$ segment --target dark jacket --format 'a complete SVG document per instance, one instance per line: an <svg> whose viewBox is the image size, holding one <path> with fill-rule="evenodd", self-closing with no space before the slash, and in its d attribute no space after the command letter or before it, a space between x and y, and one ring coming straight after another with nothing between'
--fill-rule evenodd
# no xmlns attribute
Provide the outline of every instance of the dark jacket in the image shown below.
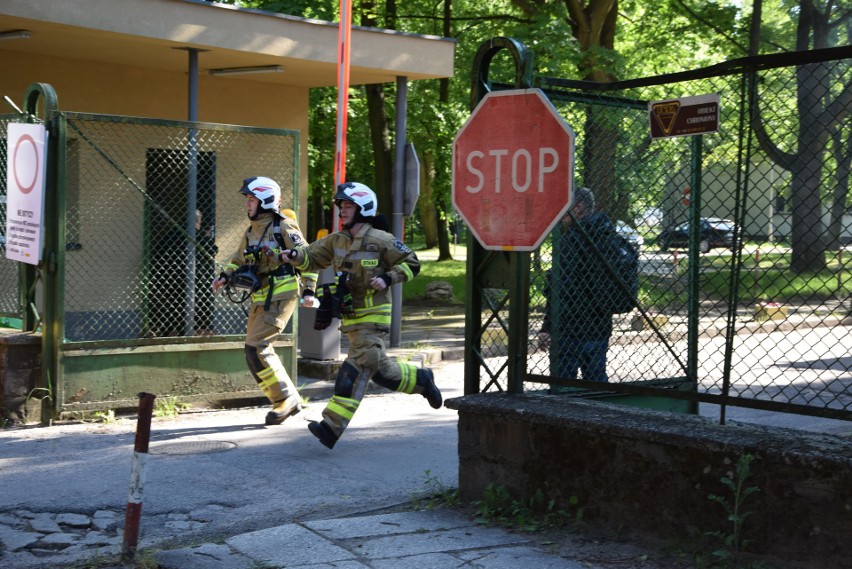
<svg viewBox="0 0 852 569"><path fill-rule="evenodd" d="M604 212L596 212L561 231L554 243L552 266L547 278L546 292L548 304L543 330L554 336L585 340L607 340L612 334L612 314L600 294L601 288L599 284L607 275L603 262L582 232L578 224L584 229L595 243L602 243L610 233L615 232L615 226Z"/></svg>

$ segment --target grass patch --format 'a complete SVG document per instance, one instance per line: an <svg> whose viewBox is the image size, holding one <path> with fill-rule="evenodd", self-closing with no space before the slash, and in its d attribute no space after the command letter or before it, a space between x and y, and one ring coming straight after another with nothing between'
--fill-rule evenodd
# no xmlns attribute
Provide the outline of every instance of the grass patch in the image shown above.
<svg viewBox="0 0 852 569"><path fill-rule="evenodd" d="M815 274L795 274L791 272L774 269L761 269L757 271L746 271L742 274L737 292L740 299L764 300L779 302L793 302L824 301L831 298L846 297L852 294L852 283L848 278L839 280L837 273L829 269ZM728 296L730 289L730 270L719 270L721 271L701 273L701 289L724 298Z"/></svg>
<svg viewBox="0 0 852 569"><path fill-rule="evenodd" d="M453 302L459 303L463 302L466 277L466 261L452 260L443 261L421 260L421 269L417 278L403 285L403 300L424 300L426 287L429 282L440 280L447 281L452 285L454 294Z"/></svg>

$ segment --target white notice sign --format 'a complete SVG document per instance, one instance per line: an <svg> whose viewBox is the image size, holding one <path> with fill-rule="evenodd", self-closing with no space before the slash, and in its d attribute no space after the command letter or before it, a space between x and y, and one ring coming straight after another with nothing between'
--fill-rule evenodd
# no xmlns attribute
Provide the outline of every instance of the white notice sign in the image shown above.
<svg viewBox="0 0 852 569"><path fill-rule="evenodd" d="M6 258L35 265L41 260L42 240L42 225L45 185L47 132L43 125L15 123L9 123L7 133L7 209L6 232Z"/></svg>

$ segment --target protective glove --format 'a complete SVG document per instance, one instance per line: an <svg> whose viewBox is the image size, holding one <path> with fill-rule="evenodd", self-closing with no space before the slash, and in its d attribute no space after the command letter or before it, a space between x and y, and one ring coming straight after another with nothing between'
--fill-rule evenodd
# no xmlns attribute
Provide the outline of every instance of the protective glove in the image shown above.
<svg viewBox="0 0 852 569"><path fill-rule="evenodd" d="M302 295L302 306L309 308L317 308L319 305L319 301L316 297L313 290L309 289L305 289Z"/></svg>
<svg viewBox="0 0 852 569"><path fill-rule="evenodd" d="M332 296L329 285L323 285L323 294L320 300L316 313L314 327L315 330L323 330L329 327L332 321Z"/></svg>

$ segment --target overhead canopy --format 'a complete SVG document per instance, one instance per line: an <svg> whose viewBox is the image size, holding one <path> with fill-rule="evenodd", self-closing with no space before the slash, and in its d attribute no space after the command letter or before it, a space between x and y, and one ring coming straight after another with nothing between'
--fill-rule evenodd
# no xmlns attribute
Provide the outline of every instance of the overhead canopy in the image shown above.
<svg viewBox="0 0 852 569"><path fill-rule="evenodd" d="M310 88L336 85L338 24L253 10L198 0L65 0L58 2L23 0L3 0L0 4L0 33L21 30L29 32L29 39L0 40L0 52L18 52L138 67L170 72L185 72L187 48L200 50L199 67L201 74L210 70L240 67L281 66L284 72L251 74L250 81ZM351 84L390 83L400 76L413 80L452 77L455 40L369 28L354 27L352 33Z"/></svg>

